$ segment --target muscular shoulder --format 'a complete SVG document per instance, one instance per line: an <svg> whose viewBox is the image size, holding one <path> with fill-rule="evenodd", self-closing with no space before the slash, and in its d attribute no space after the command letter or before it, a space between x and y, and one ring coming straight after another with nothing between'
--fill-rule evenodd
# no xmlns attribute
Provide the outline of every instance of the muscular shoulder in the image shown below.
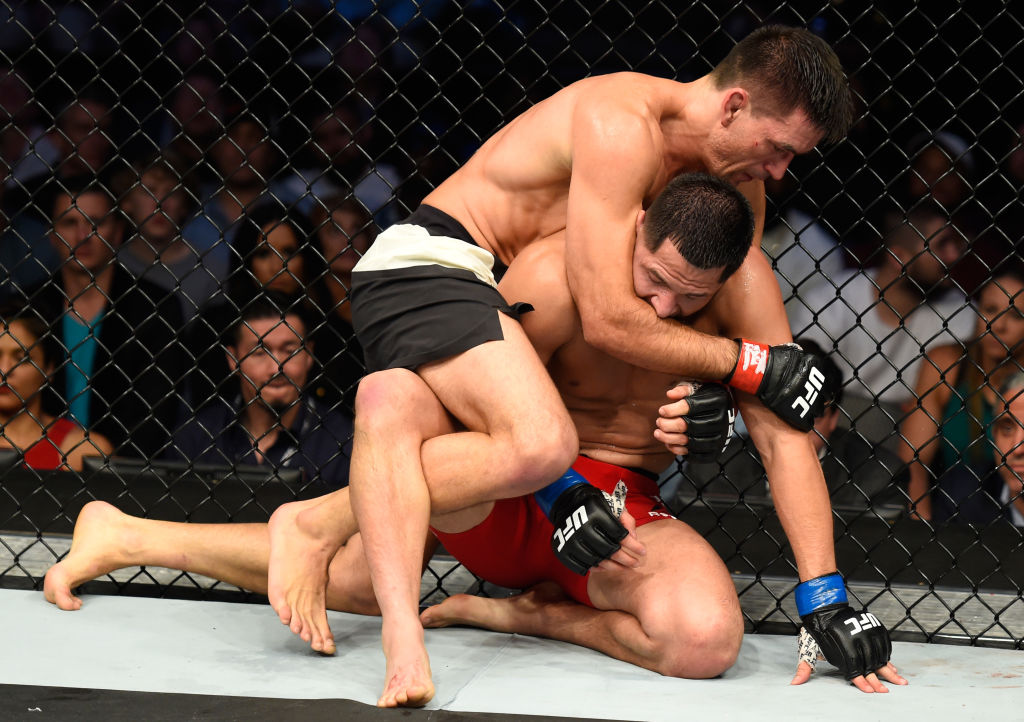
<svg viewBox="0 0 1024 722"><path fill-rule="evenodd" d="M573 121L572 148L574 155L598 149L604 154L629 156L636 165L654 165L660 161L664 143L656 110L656 97L659 92L659 79L634 73L619 73L590 79L581 83L573 102Z"/></svg>
<svg viewBox="0 0 1024 722"><path fill-rule="evenodd" d="M564 237L560 234L554 238L536 242L523 249L515 259L499 285L502 295L510 302L527 302L535 309L522 317L522 325L538 354L545 363L557 349L572 339L579 331L579 316L566 278Z"/></svg>
<svg viewBox="0 0 1024 722"><path fill-rule="evenodd" d="M572 302L565 271L565 249L563 236L559 234L556 238L548 239L536 242L526 247L518 254L499 284L499 289L509 302L523 301L536 305L549 306L553 304L562 305L567 301Z"/></svg>

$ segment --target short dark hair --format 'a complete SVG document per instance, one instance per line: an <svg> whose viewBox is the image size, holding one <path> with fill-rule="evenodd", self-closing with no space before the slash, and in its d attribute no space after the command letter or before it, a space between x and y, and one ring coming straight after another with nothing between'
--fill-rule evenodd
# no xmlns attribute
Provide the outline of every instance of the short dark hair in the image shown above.
<svg viewBox="0 0 1024 722"><path fill-rule="evenodd" d="M733 85L745 87L757 99L765 98L774 112L784 116L800 108L823 134L825 143L836 143L845 137L853 122L853 100L847 79L837 55L825 41L806 29L776 25L769 25L756 30L738 43L710 74L715 87L721 90Z"/></svg>
<svg viewBox="0 0 1024 722"><path fill-rule="evenodd" d="M227 345L236 345L241 341L242 330L255 321L271 319L284 322L289 315L298 318L302 324L302 329L293 329L304 341L308 343L313 327L310 313L305 306L303 299L273 292L266 292L257 295L243 305L238 316L224 340Z"/></svg>
<svg viewBox="0 0 1024 722"><path fill-rule="evenodd" d="M842 403L843 391L843 378L841 370L835 361L823 349L817 342L808 338L798 338L794 340L804 351L814 354L820 361L819 367L825 377L824 388L835 389L835 395L829 399L825 399L826 408L838 407Z"/></svg>
<svg viewBox="0 0 1024 722"><path fill-rule="evenodd" d="M120 219L115 198L111 190L111 186L106 176L88 175L77 175L64 178L53 178L47 185L49 217L52 221L56 203L58 198L68 197L74 200L83 195L90 194L100 194L107 200L111 214Z"/></svg>
<svg viewBox="0 0 1024 722"><path fill-rule="evenodd" d="M704 173L687 173L674 178L656 198L646 213L643 224L648 248L655 251L666 240L670 240L686 261L699 269L723 268L722 282L734 273L742 264L751 246L754 230L754 215L748 201L734 186L723 179Z"/></svg>

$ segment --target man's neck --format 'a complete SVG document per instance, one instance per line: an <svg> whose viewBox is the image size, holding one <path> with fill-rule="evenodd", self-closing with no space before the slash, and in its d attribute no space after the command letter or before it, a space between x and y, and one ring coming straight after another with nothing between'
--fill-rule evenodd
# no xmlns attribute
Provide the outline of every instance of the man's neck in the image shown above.
<svg viewBox="0 0 1024 722"><path fill-rule="evenodd" d="M661 102L654 110L658 113L665 144L664 155L669 170L673 175L683 172L705 170L707 165L706 159L702 152L707 136L706 130L714 120L713 113L715 105L708 100L718 96L708 75L688 83L674 83L673 92L662 97Z"/></svg>
<svg viewBox="0 0 1024 722"><path fill-rule="evenodd" d="M65 263L61 270L62 283L69 307L84 322L91 322L108 304L114 277L115 269L113 264L108 265L94 276L83 270L74 270L71 263Z"/></svg>

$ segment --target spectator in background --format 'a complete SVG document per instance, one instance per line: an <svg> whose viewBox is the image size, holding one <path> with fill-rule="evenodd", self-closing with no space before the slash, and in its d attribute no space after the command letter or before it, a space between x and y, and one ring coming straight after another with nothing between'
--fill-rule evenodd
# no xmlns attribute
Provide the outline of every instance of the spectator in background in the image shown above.
<svg viewBox="0 0 1024 722"><path fill-rule="evenodd" d="M60 358L60 349L56 347L45 322L25 309L0 308L0 448L12 448L21 453L26 466L40 470L59 469L81 470L84 456L107 455L112 453L110 442L100 434L87 432L82 426L65 417L56 417L44 410L43 395Z"/></svg>
<svg viewBox="0 0 1024 722"><path fill-rule="evenodd" d="M819 355L822 360L821 368L828 382L825 386L840 388L837 396L829 402L823 415L816 420L810 436L818 455L834 509L839 511L860 512L869 509L886 516L894 516L903 509L902 492L907 488L908 476L906 467L899 457L883 448L877 448L852 429L839 428L840 410L843 398L840 367L813 340L799 338L795 341L806 350ZM759 454L747 437L734 436L716 463L687 463L683 484L678 494L679 508L691 501L695 493L712 501L717 496L734 500L738 494L748 503L767 502L767 479Z"/></svg>
<svg viewBox="0 0 1024 722"><path fill-rule="evenodd" d="M194 219L195 227L190 226L190 239L208 248L219 242L231 245L243 217L271 197L269 183L276 170L279 156L264 124L254 115L244 113L237 116L229 123L226 134L220 136L208 151L217 172L217 178L201 190L202 210Z"/></svg>
<svg viewBox="0 0 1024 722"><path fill-rule="evenodd" d="M177 297L181 305L183 319L187 322L211 299L227 276L226 258L208 248L196 248L182 236L182 225L191 212L192 195L184 183L177 162L169 156L160 155L136 163L114 178L115 192L129 224L129 236L118 252L119 261L135 278L144 278Z"/></svg>
<svg viewBox="0 0 1024 722"><path fill-rule="evenodd" d="M898 182L897 199L908 209L919 202L932 201L950 214L965 203L971 197L976 165L976 161L967 141L957 134L944 130L933 133L921 133L911 140L908 150L910 165Z"/></svg>
<svg viewBox="0 0 1024 722"><path fill-rule="evenodd" d="M856 429L872 443L886 443L894 454L901 448L894 431L909 404L917 401L911 392L925 351L938 345L963 342L973 334L976 316L967 304L965 296L950 280L949 269L959 262L968 245L963 233L937 206L921 205L908 212L905 218L889 218L879 267L869 272L851 271L806 293L805 303L793 308L790 320L794 335L806 336L831 354L843 372L845 388L844 410Z"/></svg>
<svg viewBox="0 0 1024 722"><path fill-rule="evenodd" d="M59 260L47 237L44 211L35 208L26 181L35 189L39 180L57 161L57 148L51 143L44 142L45 131L38 123L38 109L31 89L17 67L0 67L0 171L4 179L0 186L0 288L0 299L14 294L18 288L30 286L48 277L56 270Z"/></svg>
<svg viewBox="0 0 1024 722"><path fill-rule="evenodd" d="M327 272L323 274L319 295L325 315L325 322L315 334L317 357L323 368L316 384L315 392L320 399L344 402L345 408L353 412L356 386L366 372L362 349L354 333L349 296L352 268L375 240L378 229L366 208L356 199L342 195L327 197L315 210L312 218L316 232L316 244L327 265Z"/></svg>
<svg viewBox="0 0 1024 722"><path fill-rule="evenodd" d="M52 142L43 142L46 131L39 123L38 107L33 98L33 91L17 66L0 67L0 166L4 179L3 185L9 189L15 189L23 185L27 179L40 177L52 171L57 161L57 149Z"/></svg>
<svg viewBox="0 0 1024 722"><path fill-rule="evenodd" d="M96 175L109 170L108 166L113 159L114 139L114 100L102 86L97 84L82 92L63 108L57 118L55 131L47 136L57 149L57 158L55 167L46 171L47 176L53 171L60 179L84 175Z"/></svg>
<svg viewBox="0 0 1024 722"><path fill-rule="evenodd" d="M123 236L123 224L108 189L93 176L58 181L52 202L51 240L62 262L58 272L40 286L21 292L19 302L39 313L63 346L64 358L54 376L53 385L73 419L82 426L97 431L110 440L117 454L146 457L156 455L166 444L180 414L175 387L184 374L184 360L175 337L183 325L177 301L146 280L135 280L114 261Z"/></svg>
<svg viewBox="0 0 1024 722"><path fill-rule="evenodd" d="M222 349L231 370L238 378L240 390L233 398L222 398L201 411L176 434L168 456L197 462L266 464L278 468L299 468L319 493L347 486L351 437L353 429L351 418L341 412L329 409L305 391L314 364L309 333L311 324L299 301L275 294L267 294L251 301L243 308Z"/></svg>
<svg viewBox="0 0 1024 722"><path fill-rule="evenodd" d="M1000 388L1001 410L992 427L992 437L995 448L995 460L1002 486L998 496L1010 520L1015 526L1024 527L1024 451L1024 373L1018 370L1006 377Z"/></svg>
<svg viewBox="0 0 1024 722"><path fill-rule="evenodd" d="M232 269L229 273L226 290L214 296L201 311L188 329L189 345L196 355L195 370L190 381L189 395L195 408L204 405L210 398L231 393L223 384L229 384L232 376L220 348L226 334L237 322L238 314L253 299L268 291L294 297L304 294L322 275L323 262L310 242L313 233L309 220L299 212L269 201L242 219L237 226L237 234L231 253ZM311 302L319 309L323 305L314 297Z"/></svg>
<svg viewBox="0 0 1024 722"><path fill-rule="evenodd" d="M227 113L223 90L224 77L214 68L204 63L192 68L172 93L168 102L166 122L158 132L158 144L168 153L181 158L183 168L193 182L209 185L214 179L216 173L206 157L224 131L224 123Z"/></svg>
<svg viewBox="0 0 1024 722"><path fill-rule="evenodd" d="M386 226L395 221L397 216L395 205L396 191L401 182L400 174L393 166L376 160L373 155L374 117L369 108L357 100L347 100L315 114L309 121L310 141L305 150L306 165L294 171L276 191L284 202L296 202L304 212L311 215L314 207L328 197L351 191L354 195L373 215L379 225Z"/></svg>
<svg viewBox="0 0 1024 722"><path fill-rule="evenodd" d="M766 194L776 209L774 216L770 216L762 237L761 247L769 257L778 280L788 315L793 315L793 306L801 304L801 299L818 286L830 287L830 281L841 276L845 270L845 252L819 219L799 208L798 199L802 196L794 172L788 172L779 180L769 178L765 180Z"/></svg>
<svg viewBox="0 0 1024 722"><path fill-rule="evenodd" d="M999 496L999 480L994 476L988 432L1001 405L996 391L1006 378L1024 368L1024 267L1017 259L995 270L978 295L976 302L978 317L975 337L966 347L956 344L939 346L929 350L924 363L920 365L915 390L919 403L901 424L900 435L906 441L900 454L909 465L911 475L908 490L912 512L918 517L938 522L950 520L978 523L989 521L999 513L991 502Z"/></svg>

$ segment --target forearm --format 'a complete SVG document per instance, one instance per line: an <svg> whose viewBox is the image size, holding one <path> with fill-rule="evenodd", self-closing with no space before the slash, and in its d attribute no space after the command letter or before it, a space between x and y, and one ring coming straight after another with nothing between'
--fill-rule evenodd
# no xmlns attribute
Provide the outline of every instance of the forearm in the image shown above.
<svg viewBox="0 0 1024 722"><path fill-rule="evenodd" d="M649 306L631 294L625 303L605 306L599 312L584 312L585 303L578 301L584 337L589 345L633 365L653 371L685 377L720 381L734 370L738 357L738 344L731 339L707 335L675 321L660 319Z"/></svg>
<svg viewBox="0 0 1024 722"><path fill-rule="evenodd" d="M809 448L806 454L795 452L784 455L792 457L776 461L766 467L775 507L793 552L801 581L836 571L831 504L817 458Z"/></svg>
<svg viewBox="0 0 1024 722"><path fill-rule="evenodd" d="M793 552L801 581L836 571L831 504L820 464L808 434L792 429L775 420L765 408L748 402L741 402L741 409L763 461L776 510Z"/></svg>

